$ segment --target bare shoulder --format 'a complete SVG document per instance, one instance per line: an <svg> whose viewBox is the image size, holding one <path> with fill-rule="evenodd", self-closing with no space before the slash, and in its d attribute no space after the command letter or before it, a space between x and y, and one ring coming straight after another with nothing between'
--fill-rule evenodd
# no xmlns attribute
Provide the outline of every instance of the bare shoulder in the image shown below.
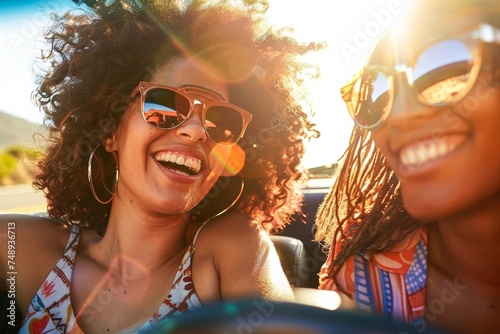
<svg viewBox="0 0 500 334"><path fill-rule="evenodd" d="M21 253L25 250L38 249L48 250L52 248L60 248L59 245L69 234L68 228L63 224L52 219L35 215L13 214L0 214L0 234L2 237L0 240L14 240Z"/></svg>
<svg viewBox="0 0 500 334"><path fill-rule="evenodd" d="M195 270L193 270L195 285L205 285L211 281L211 287L207 286L206 291L214 292L215 288L219 289L220 296L209 295L207 299L221 298L226 299L254 296L283 300L293 300L293 294L282 268L275 248L267 232L262 228L261 224L245 213L231 212L208 222L202 229L196 242L195 265L197 256L198 261L197 268L204 267L204 283L197 283ZM206 278L211 277L210 281Z"/></svg>
<svg viewBox="0 0 500 334"><path fill-rule="evenodd" d="M1 274L2 282L5 282L6 274L14 272L16 276L16 286L20 287L16 296L23 299L32 297L43 280L53 267L59 258L61 257L70 233L67 227L62 224L51 219L33 215L9 214L0 214L0 247L8 252L1 251L0 256ZM5 286L3 283L0 287L0 291L5 291ZM21 291L26 291L26 296Z"/></svg>
<svg viewBox="0 0 500 334"><path fill-rule="evenodd" d="M257 252L268 252L271 247L274 252L274 246L268 233L264 230L259 222L252 218L249 214L238 212L231 212L207 222L200 231L198 239L196 243L204 248L207 253L211 253L218 258L225 258L229 256L245 256L245 254L254 254ZM233 251L228 254L228 250L237 250L237 252Z"/></svg>
<svg viewBox="0 0 500 334"><path fill-rule="evenodd" d="M260 223L253 219L249 214L238 212L230 212L206 223L201 234L203 234L205 238L210 238L208 239L216 238L220 241L226 243L236 242L241 243L241 241L245 240L249 242L256 240L265 240L271 242L268 233L264 231Z"/></svg>

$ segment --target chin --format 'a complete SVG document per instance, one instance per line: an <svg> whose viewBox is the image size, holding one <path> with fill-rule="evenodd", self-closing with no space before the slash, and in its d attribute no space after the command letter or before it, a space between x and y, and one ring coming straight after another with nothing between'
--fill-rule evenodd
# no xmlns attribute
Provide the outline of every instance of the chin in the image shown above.
<svg viewBox="0 0 500 334"><path fill-rule="evenodd" d="M437 216L428 210L423 210L405 207L406 210L411 217L415 219L423 221L427 221L436 220Z"/></svg>
<svg viewBox="0 0 500 334"><path fill-rule="evenodd" d="M434 221L445 217L449 215L449 213L444 206L442 201L437 201L433 202L427 201L422 201L417 203L413 202L409 203L409 201L404 201L405 209L412 218L424 221Z"/></svg>
<svg viewBox="0 0 500 334"><path fill-rule="evenodd" d="M447 207L444 202L437 201L432 203L427 202L424 204L414 205L406 205L405 203L405 208L409 215L415 219L425 222L441 221L446 220L454 220L456 216L463 212L462 210L458 209L454 206L453 207L449 206ZM465 206L461 206L465 210L467 210Z"/></svg>

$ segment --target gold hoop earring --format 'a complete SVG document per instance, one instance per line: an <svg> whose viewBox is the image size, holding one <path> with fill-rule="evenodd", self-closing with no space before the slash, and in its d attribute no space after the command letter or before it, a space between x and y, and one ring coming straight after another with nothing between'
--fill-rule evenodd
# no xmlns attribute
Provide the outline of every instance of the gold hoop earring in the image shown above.
<svg viewBox="0 0 500 334"><path fill-rule="evenodd" d="M88 179L91 191L93 196L99 203L104 205L110 203L114 197L117 187L119 177L118 166L118 160L114 150L111 154L115 161L116 168L114 185L112 190L109 189L103 179L104 172L103 171L102 164L99 165L99 172L95 178L101 178L102 182L102 188L112 196L108 200L104 201L99 198L95 189L92 174L92 167L94 160L94 156L96 157L95 161L99 164L99 160L96 154L98 147L103 146L102 142L101 144L97 145L92 152L89 157L87 175L88 173Z"/></svg>
<svg viewBox="0 0 500 334"><path fill-rule="evenodd" d="M244 180L239 173L235 176L227 177L221 176L205 197L191 212L191 219L202 220L204 221L212 219L221 215L231 209L236 203L242 195L244 187Z"/></svg>

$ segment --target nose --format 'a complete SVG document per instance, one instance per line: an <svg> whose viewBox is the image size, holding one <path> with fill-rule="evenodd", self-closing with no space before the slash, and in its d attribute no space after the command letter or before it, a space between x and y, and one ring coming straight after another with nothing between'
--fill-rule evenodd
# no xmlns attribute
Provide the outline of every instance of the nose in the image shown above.
<svg viewBox="0 0 500 334"><path fill-rule="evenodd" d="M392 108L386 121L389 126L396 127L406 126L418 120L431 116L436 112L436 108L424 104L419 101L417 94L410 82L409 71L403 71L396 74L394 78L394 95Z"/></svg>
<svg viewBox="0 0 500 334"><path fill-rule="evenodd" d="M207 136L204 125L203 114L203 110L204 106L198 100L198 104L195 103L194 109L191 114L176 130L176 134L180 137L184 139L188 140L194 143L199 142L204 142L207 140Z"/></svg>

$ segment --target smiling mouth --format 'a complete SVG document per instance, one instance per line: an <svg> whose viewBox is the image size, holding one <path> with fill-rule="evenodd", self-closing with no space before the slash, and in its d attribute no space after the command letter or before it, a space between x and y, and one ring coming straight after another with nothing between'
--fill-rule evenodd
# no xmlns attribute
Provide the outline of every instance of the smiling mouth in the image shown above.
<svg viewBox="0 0 500 334"><path fill-rule="evenodd" d="M437 139L429 139L406 147L401 151L399 155L401 163L406 167L415 167L436 159L446 155L453 151L465 140L465 136L445 136Z"/></svg>
<svg viewBox="0 0 500 334"><path fill-rule="evenodd" d="M195 175L199 173L201 169L201 160L190 156L186 156L182 154L174 152L163 152L155 155L155 159L163 166L175 172L183 174L191 175Z"/></svg>

